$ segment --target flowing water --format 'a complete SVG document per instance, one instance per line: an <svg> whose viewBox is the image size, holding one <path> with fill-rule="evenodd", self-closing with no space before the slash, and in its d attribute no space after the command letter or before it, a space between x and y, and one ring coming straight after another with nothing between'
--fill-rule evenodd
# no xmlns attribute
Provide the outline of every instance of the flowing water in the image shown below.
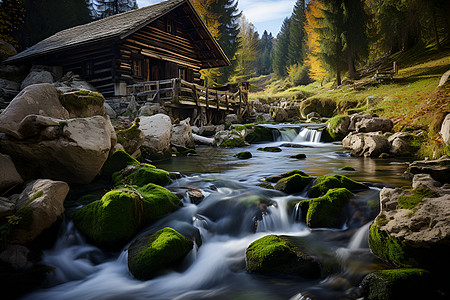
<svg viewBox="0 0 450 300"><path fill-rule="evenodd" d="M298 125L286 126L273 125L277 141L244 148L253 154L253 159L239 160L231 156L244 149L225 149L206 147L197 147L198 156L180 157L156 164L159 168L181 172L184 176L167 187L177 194L184 195L184 207L158 221L142 231L140 235L147 234L168 226L184 234L200 233L203 245L191 251L180 268L148 281L135 280L127 269L127 245L120 253L107 253L87 243L70 220L66 220L60 232L60 236L52 249L44 251L42 263L54 267L46 287L26 295L24 299L249 299L341 299L345 296L349 299L358 297L358 285L365 274L383 266L381 262L371 255L367 241L368 228L377 212L378 197L381 186L397 186L409 184L400 176L407 167L402 163L375 159L353 158L338 144L320 143L320 125L305 128ZM299 207L288 205L306 198L304 194L290 195L256 186L265 177L286 172L297 168L313 176L339 173L369 184L371 188L367 191L355 194L350 217L341 229L308 229L302 221ZM321 280L313 280L289 276L262 276L245 272L245 251L249 244L268 234L281 234L303 237L325 250L325 257L338 265ZM188 188L198 188L204 193L205 199L197 205L191 204L187 195ZM256 196L265 199L273 204L265 207L248 206L248 199ZM258 151L257 147L281 146L283 152L273 153ZM307 159L299 160L288 157L300 153L306 154ZM356 172L344 172L339 169L345 166L355 167Z"/></svg>

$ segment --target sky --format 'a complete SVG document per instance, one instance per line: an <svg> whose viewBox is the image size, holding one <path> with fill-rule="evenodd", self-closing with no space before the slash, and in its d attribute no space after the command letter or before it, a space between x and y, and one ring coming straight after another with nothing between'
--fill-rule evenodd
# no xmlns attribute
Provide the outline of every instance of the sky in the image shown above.
<svg viewBox="0 0 450 300"><path fill-rule="evenodd" d="M239 8L250 22L256 27L256 29L261 36L265 30L272 33L275 38L280 29L283 21L283 20L291 15L296 0L238 0ZM138 7L143 7L148 5L157 3L163 0L137 0Z"/></svg>

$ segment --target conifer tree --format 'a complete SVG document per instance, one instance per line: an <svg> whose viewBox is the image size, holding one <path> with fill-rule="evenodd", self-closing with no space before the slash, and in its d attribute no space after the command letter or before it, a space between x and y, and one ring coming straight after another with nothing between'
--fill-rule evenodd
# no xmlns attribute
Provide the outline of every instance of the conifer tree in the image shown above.
<svg viewBox="0 0 450 300"><path fill-rule="evenodd" d="M289 38L288 55L288 65L302 65L304 60L304 31L305 11L306 5L304 0L298 0L295 4L291 18Z"/></svg>
<svg viewBox="0 0 450 300"><path fill-rule="evenodd" d="M263 34L259 43L259 47L260 57L258 64L258 74L261 75L267 75L271 73L272 73L273 69L272 68L272 56L273 42L273 38L272 33L268 34L266 30L265 30Z"/></svg>
<svg viewBox="0 0 450 300"><path fill-rule="evenodd" d="M238 81L247 80L251 76L255 74L257 69L256 63L259 59L259 34L255 29L254 25L247 20L243 14L241 17L239 37L239 47L236 53L236 60L235 73L233 81Z"/></svg>
<svg viewBox="0 0 450 300"><path fill-rule="evenodd" d="M95 18L103 18L124 12L132 10L138 8L137 5L136 0L91 0L91 5L92 13Z"/></svg>
<svg viewBox="0 0 450 300"><path fill-rule="evenodd" d="M280 77L284 77L287 75L288 59L288 51L290 35L290 18L285 18L279 33L278 32L276 44L274 52L273 65L273 70L276 75Z"/></svg>

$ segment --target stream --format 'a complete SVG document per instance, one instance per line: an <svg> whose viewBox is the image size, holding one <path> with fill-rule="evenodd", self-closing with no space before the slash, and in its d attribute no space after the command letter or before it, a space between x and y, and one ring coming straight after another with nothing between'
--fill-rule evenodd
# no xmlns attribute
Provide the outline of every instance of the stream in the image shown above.
<svg viewBox="0 0 450 300"><path fill-rule="evenodd" d="M216 299L357 299L358 285L367 273L384 267L383 263L371 254L367 240L369 225L378 212L379 192L383 186L401 186L411 184L400 176L406 168L405 161L399 161L351 157L338 143L320 143L320 132L311 124L309 130L299 125L270 125L278 130L275 142L255 144L245 148L227 149L197 146L198 156L177 157L167 161L156 163L157 168L179 172L184 175L166 188L183 196L184 206L147 227L138 235L144 235L169 226L183 234L199 231L203 244L193 249L179 268L148 281L140 281L133 278L127 267L127 245L119 253L108 253L86 242L67 217L64 222L54 247L43 252L42 263L53 267L55 270L48 279L45 287L25 295L23 299ZM307 198L304 194L287 195L279 191L264 189L257 186L263 178L294 170L299 169L313 176L340 174L368 184L371 189L355 194L353 217L340 229L309 229L299 218L298 208L289 209L287 204ZM313 280L292 276L265 276L248 273L245 269L245 251L250 243L268 234L279 234L305 237L327 251L326 256L339 263L332 272L320 279ZM245 200L252 196L266 197L275 203L256 219L254 210L244 205ZM188 188L198 188L204 193L205 199L197 205L191 203L186 192ZM239 160L231 155L245 150L253 153L253 159ZM282 152L257 151L257 147L281 146ZM307 159L299 160L288 157L303 152ZM352 166L356 172L340 171L344 166Z"/></svg>

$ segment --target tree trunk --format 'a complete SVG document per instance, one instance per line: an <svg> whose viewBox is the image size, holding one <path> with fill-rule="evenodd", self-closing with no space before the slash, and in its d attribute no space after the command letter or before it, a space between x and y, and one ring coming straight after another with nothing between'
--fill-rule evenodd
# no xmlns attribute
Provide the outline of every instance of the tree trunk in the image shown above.
<svg viewBox="0 0 450 300"><path fill-rule="evenodd" d="M341 79L341 72L338 67L336 77L337 86L340 86L342 84Z"/></svg>
<svg viewBox="0 0 450 300"><path fill-rule="evenodd" d="M355 79L356 77L356 73L353 56L351 51L349 48L347 51L347 56L348 68L349 76L351 79Z"/></svg>
<svg viewBox="0 0 450 300"><path fill-rule="evenodd" d="M437 25L436 14L436 10L433 6L432 10L433 28L435 36L436 42L437 47L440 52L442 49L442 47L439 40L439 35Z"/></svg>

